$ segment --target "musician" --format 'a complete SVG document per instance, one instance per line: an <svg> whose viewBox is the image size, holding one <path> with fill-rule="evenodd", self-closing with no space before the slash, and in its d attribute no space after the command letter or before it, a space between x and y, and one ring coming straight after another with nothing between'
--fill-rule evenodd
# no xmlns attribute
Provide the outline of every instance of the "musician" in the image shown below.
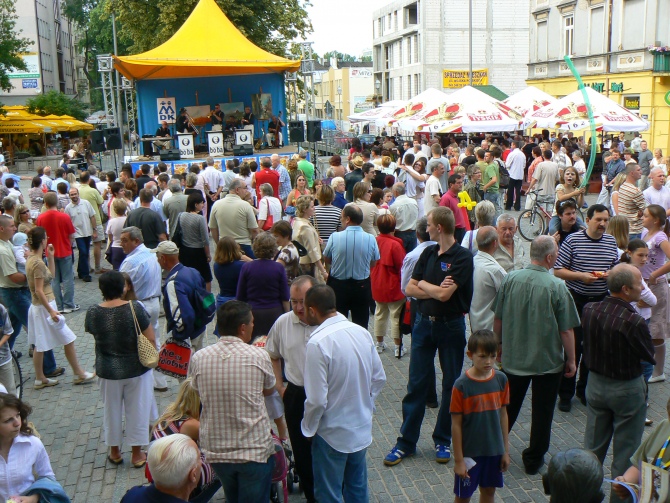
<svg viewBox="0 0 670 503"><path fill-rule="evenodd" d="M283 143L283 135L281 129L285 124L281 120L279 116L273 115L271 120L268 124L268 133L266 136L266 140L269 145L273 145L277 144L282 147ZM278 142L275 142L275 134L278 134Z"/></svg>
<svg viewBox="0 0 670 503"><path fill-rule="evenodd" d="M224 112L220 109L220 105L216 103L214 111L210 112L210 118L212 125L212 131L222 131L222 126L224 119Z"/></svg>
<svg viewBox="0 0 670 503"><path fill-rule="evenodd" d="M244 129L250 130L252 138L254 137L254 129L255 117L251 110L251 107L247 106L244 110L244 114L241 120L241 127Z"/></svg>
<svg viewBox="0 0 670 503"><path fill-rule="evenodd" d="M176 128L177 132L182 133L186 133L190 130L189 126L189 122L186 109L182 108L176 121Z"/></svg>
<svg viewBox="0 0 670 503"><path fill-rule="evenodd" d="M231 115L226 120L226 124L225 129L228 131L233 131L239 127L239 122L240 121L236 120L235 116Z"/></svg>
<svg viewBox="0 0 670 503"><path fill-rule="evenodd" d="M155 137L170 137L171 135L170 130L166 121L162 121L161 126L156 130ZM152 143L158 152L159 151L170 147L170 140L163 140L165 141L158 140L154 140Z"/></svg>

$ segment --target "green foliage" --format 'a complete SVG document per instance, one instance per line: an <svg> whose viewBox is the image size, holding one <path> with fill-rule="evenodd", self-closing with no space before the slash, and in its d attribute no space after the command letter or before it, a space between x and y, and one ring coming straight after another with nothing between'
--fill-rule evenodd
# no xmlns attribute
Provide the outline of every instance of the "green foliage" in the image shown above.
<svg viewBox="0 0 670 503"><path fill-rule="evenodd" d="M79 120L84 120L88 115L84 104L77 100L69 97L58 91L53 90L26 101L27 110L31 113L42 116L50 115L50 114L62 116L67 115Z"/></svg>
<svg viewBox="0 0 670 503"><path fill-rule="evenodd" d="M354 56L336 51L327 51L323 57L327 64L330 58L335 58L339 61L348 62L354 62L358 61L358 58Z"/></svg>
<svg viewBox="0 0 670 503"><path fill-rule="evenodd" d="M20 55L27 52L31 44L30 39L20 37L21 30L16 31L16 21L18 17L15 12L15 0L0 0L0 89L6 91L10 91L12 87L8 74L12 69L27 70L25 63Z"/></svg>
<svg viewBox="0 0 670 503"><path fill-rule="evenodd" d="M297 38L302 38L313 30L305 8L311 4L306 0L215 0L234 25L252 42L263 49L274 54L285 56L291 42ZM200 0L182 0L178 2L160 2L156 0L116 0L107 2L107 13L115 12L117 19L124 26L124 30L132 41L131 49L133 53L144 52L165 42L179 29ZM203 26L202 30L218 30L217 26Z"/></svg>

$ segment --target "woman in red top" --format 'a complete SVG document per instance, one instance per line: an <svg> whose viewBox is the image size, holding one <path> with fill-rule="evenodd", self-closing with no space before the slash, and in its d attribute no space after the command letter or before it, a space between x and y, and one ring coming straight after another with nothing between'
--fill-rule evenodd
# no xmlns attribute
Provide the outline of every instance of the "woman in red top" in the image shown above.
<svg viewBox="0 0 670 503"><path fill-rule="evenodd" d="M392 214L385 214L378 217L377 222L380 234L376 238L380 254L380 259L371 271L371 282L372 296L376 304L374 329L377 340L376 347L378 353L382 353L387 346L383 341L390 321L391 327L391 332L395 345L395 356L399 358L405 354L405 348L400 349L399 319L402 307L405 301L405 297L400 288L402 264L405 256L405 252L402 240L393 235L396 227L396 221Z"/></svg>

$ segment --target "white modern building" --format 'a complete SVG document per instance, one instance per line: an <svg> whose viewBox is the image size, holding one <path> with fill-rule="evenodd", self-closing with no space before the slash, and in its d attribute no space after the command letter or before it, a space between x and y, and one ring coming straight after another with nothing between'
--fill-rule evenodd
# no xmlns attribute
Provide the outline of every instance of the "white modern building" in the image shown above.
<svg viewBox="0 0 670 503"><path fill-rule="evenodd" d="M397 0L372 13L373 53L375 87L384 100L407 99L430 87L450 93L468 83L469 53L469 0ZM474 77L473 84L491 85L510 95L524 88L529 54L529 20L530 0L471 0L473 9L472 30L472 65Z"/></svg>
<svg viewBox="0 0 670 503"><path fill-rule="evenodd" d="M17 70L10 74L12 89L8 92L0 91L0 101L7 105L23 105L28 99L51 90L57 90L71 96L77 94L77 81L76 58L74 43L74 30L70 21L62 15L61 8L62 0L20 0L15 3L17 18L16 27L21 30L20 36L30 39L32 44L23 58L28 67L27 71Z"/></svg>

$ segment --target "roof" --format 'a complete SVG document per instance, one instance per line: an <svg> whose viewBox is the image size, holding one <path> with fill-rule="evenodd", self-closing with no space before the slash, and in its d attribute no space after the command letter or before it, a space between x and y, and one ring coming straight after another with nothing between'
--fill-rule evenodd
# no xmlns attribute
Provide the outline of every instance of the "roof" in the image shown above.
<svg viewBox="0 0 670 503"><path fill-rule="evenodd" d="M359 62L361 61L350 62L338 61L338 67L341 68L372 68L374 64L370 61L371 62Z"/></svg>
<svg viewBox="0 0 670 503"><path fill-rule="evenodd" d="M290 71L295 72L300 68L300 61L289 60L270 53L258 47L248 40L229 20L214 0L200 0L193 11L181 27L168 41L151 50L137 55L114 57L114 67L127 78L136 80L256 74ZM216 30L203 29L204 26L217 26Z"/></svg>
<svg viewBox="0 0 670 503"><path fill-rule="evenodd" d="M473 87L500 101L502 101L508 98L508 95L503 92L496 87L492 85L475 85L471 87Z"/></svg>

